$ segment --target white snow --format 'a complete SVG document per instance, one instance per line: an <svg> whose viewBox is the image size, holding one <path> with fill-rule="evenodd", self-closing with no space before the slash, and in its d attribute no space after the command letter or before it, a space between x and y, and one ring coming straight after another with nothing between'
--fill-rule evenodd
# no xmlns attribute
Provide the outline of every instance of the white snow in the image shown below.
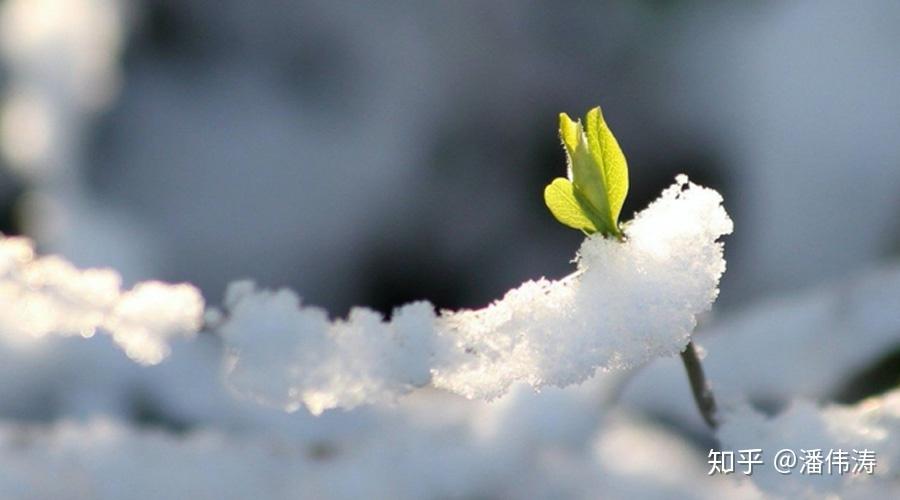
<svg viewBox="0 0 900 500"><path fill-rule="evenodd" d="M705 371L721 406L748 401L774 408L783 406L794 399L825 400L835 396L851 378L900 346L900 262L886 262L856 274L850 278L811 288L798 293L776 295L746 306L742 311L709 321L698 329L694 340L708 353L703 360ZM679 360L658 360L637 373L624 391L623 403L653 414L703 430L705 426L698 414L684 379L684 368Z"/></svg>
<svg viewBox="0 0 900 500"><path fill-rule="evenodd" d="M20 340L53 334L91 336L98 330L108 332L129 357L142 364L158 364L169 352L168 341L173 337L193 335L201 327L204 302L198 290L189 284L170 285L159 282L141 282L128 291L121 290L121 276L110 268L80 270L59 256L36 257L32 241L25 238L0 236L0 300L4 307L0 308L0 333L9 339Z"/></svg>
<svg viewBox="0 0 900 500"><path fill-rule="evenodd" d="M316 419L291 418L293 434L274 435L269 428L240 433L209 425L180 435L132 426L108 417L82 421L64 419L52 424L0 424L0 489L9 500L36 498L72 499L169 498L177 499L308 498L338 499L499 498L596 498L629 499L640 491L640 498L761 498L752 484L740 484L731 477L706 477L703 456L677 435L627 414L602 415L595 386L591 391L548 391L548 398L520 389L497 403L488 404L435 397L370 418L354 411L342 422L332 422L336 436L299 437L295 434L338 414ZM47 482L48 477L66 479Z"/></svg>
<svg viewBox="0 0 900 500"><path fill-rule="evenodd" d="M900 390L895 390L882 396L869 399L852 406L829 405L819 408L809 401L797 400L785 411L770 420L746 407L726 415L719 435L724 449L762 448L768 464L754 469L752 480L763 490L776 497L803 498L821 498L830 495L840 498L886 498L900 491L900 438ZM804 455L801 450L821 449L825 458L831 450L841 450L847 452L849 471L839 475L836 467L830 470L826 461L821 474L800 473ZM782 449L792 449L798 456L798 462L791 474L781 474L771 465L774 454ZM854 449L875 451L874 473L870 475L861 470L855 472Z"/></svg>
<svg viewBox="0 0 900 500"><path fill-rule="evenodd" d="M346 320L330 321L322 309L303 306L293 291L257 291L251 283L239 282L230 286L218 330L229 352L228 381L237 392L293 411L303 405L316 415L329 408L351 408L360 404L389 401L427 383L472 398L493 399L505 393L513 382L524 381L535 387L572 385L591 377L595 371L628 368L657 357L677 354L688 342L698 314L707 310L716 298L719 278L726 268L720 236L731 233L732 225L718 192L689 183L684 175L624 228L627 238L623 243L596 236L586 238L576 256L577 272L559 281L543 279L524 283L484 309L434 313L430 305L420 302L397 309L389 322L370 310L355 308Z"/></svg>
<svg viewBox="0 0 900 500"><path fill-rule="evenodd" d="M234 388L260 401L294 411L302 401L315 414L340 405L348 407L385 400L428 383L429 342L434 316L431 306L425 303L412 304L396 310L392 322L385 322L378 313L362 308L354 309L346 321L329 322L326 311L313 307L301 307L298 297L287 289L276 292L257 291L251 282L235 282L229 288L226 295L227 318L218 329L229 349L229 380Z"/></svg>

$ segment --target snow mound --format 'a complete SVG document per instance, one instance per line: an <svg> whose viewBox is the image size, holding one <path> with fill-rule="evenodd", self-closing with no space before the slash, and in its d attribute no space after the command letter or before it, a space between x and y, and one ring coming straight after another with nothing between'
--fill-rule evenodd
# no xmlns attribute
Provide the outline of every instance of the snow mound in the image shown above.
<svg viewBox="0 0 900 500"><path fill-rule="evenodd" d="M109 333L130 358L142 364L156 364L169 354L168 342L172 337L192 335L201 328L204 302L197 288L186 284L173 285L152 281L139 283L129 291L121 291L121 275L110 269L94 269L80 270L67 261L57 256L36 257L32 242L25 238L0 236L0 304L0 334L14 340L21 340L53 334L91 336L98 330Z"/></svg>
<svg viewBox="0 0 900 500"><path fill-rule="evenodd" d="M625 226L626 241L620 242L596 236L586 237L576 257L577 271L564 279L527 281L484 309L434 313L432 306L424 301L398 308L389 322L368 308L353 309L348 318L331 321L322 309L303 306L294 292L256 290L251 282L237 282L228 288L224 312L210 315L228 350L227 375L230 386L239 394L292 411L304 404L314 415L330 408L352 408L363 403L388 402L427 383L472 398L493 399L505 393L513 382L524 381L535 387L572 385L591 377L597 369L611 370L630 367L660 356L673 356L687 345L698 314L708 310L718 294L718 281L726 267L720 237L731 232L733 227L718 192L690 183L683 175L654 202Z"/></svg>

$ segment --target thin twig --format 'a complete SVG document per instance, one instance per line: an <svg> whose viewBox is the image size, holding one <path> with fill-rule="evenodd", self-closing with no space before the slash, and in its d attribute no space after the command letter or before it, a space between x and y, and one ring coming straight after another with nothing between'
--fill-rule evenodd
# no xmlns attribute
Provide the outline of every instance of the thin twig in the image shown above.
<svg viewBox="0 0 900 500"><path fill-rule="evenodd" d="M716 417L716 403L709 383L706 378L695 347L691 340L681 354L689 379L690 384L696 404L704 420L711 429L715 430L718 425Z"/></svg>

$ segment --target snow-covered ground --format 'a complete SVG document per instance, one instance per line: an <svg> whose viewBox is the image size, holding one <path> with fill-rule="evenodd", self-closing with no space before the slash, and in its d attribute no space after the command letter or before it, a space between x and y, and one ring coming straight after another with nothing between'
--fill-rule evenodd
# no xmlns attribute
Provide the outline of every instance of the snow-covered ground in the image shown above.
<svg viewBox="0 0 900 500"><path fill-rule="evenodd" d="M2 339L4 366L0 384L8 420L0 432L0 486L6 498L243 498L247 496L339 498L523 497L620 498L775 498L786 496L836 494L846 498L887 497L899 491L897 434L900 430L900 390L845 406L813 402L836 379L809 381L814 375L846 370L877 353L854 353L850 343L857 341L878 351L900 344L895 310L888 301L861 300L847 310L845 318L856 318L858 336L849 341L828 307L838 286L804 293L782 301L756 306L740 317L721 321L713 330L732 333L736 342L726 343L727 333L717 333L706 341L708 371L722 406L721 449L762 448L767 461L751 475L708 475L707 448L667 420L647 419L647 415L694 413L682 373L670 373L658 359L642 370L601 373L579 385L535 391L522 382L494 402L468 400L448 392L422 388L390 403L313 416L304 411L289 414L237 397L226 388L221 358L228 353L219 337L209 334L173 342L171 358L150 368L129 362L108 336L82 337L5 335ZM871 450L876 453L876 473L802 475L797 467L790 476L776 473L770 461L776 451L783 449ZM774 345L806 344L816 340L836 349L823 361L788 367L790 361L764 355ZM900 289L895 267L877 270L859 279L845 296L872 299L865 294L876 289L895 302ZM368 365L351 361L360 350L307 361L306 367L339 367L341 361L366 370ZM790 400L773 418L750 407L751 400L766 397ZM782 325L783 329L755 336L741 325ZM728 368L746 371L728 376ZM653 400L635 399L630 392Z"/></svg>

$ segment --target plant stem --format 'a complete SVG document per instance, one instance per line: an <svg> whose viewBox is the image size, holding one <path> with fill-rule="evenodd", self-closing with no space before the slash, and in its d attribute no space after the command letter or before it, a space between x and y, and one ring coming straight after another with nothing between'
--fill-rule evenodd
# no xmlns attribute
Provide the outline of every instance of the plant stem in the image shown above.
<svg viewBox="0 0 900 500"><path fill-rule="evenodd" d="M718 425L716 418L716 405L710 384L706 378L694 344L690 341L681 355L684 364L689 378L690 384L696 404L706 424L714 431Z"/></svg>

